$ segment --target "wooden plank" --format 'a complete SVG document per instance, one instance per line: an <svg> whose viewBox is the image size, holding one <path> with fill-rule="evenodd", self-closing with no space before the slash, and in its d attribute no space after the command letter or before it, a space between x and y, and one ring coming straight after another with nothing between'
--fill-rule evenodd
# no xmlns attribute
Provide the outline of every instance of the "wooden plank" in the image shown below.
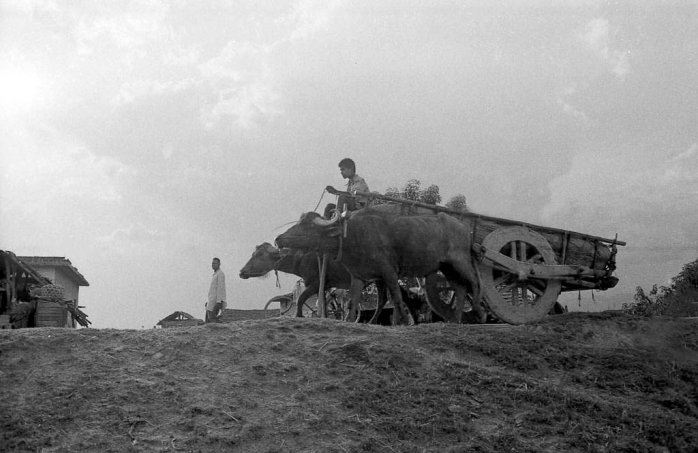
<svg viewBox="0 0 698 453"><path fill-rule="evenodd" d="M508 257L498 252L491 250L485 250L483 257L507 269L511 274L517 274L524 279L528 277L543 279L577 279L587 277L602 277L606 272L592 269L586 266L558 265L542 265L518 261L515 257Z"/></svg>
<svg viewBox="0 0 698 453"><path fill-rule="evenodd" d="M326 278L327 258L328 258L326 253L323 254L321 259L318 255L319 275L318 302L319 308L319 317L324 318L326 317L326 307L325 286Z"/></svg>

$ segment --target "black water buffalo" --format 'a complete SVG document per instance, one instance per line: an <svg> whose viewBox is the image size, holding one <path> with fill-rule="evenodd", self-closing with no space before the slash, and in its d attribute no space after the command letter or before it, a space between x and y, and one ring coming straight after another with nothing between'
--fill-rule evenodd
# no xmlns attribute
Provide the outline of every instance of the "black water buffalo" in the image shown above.
<svg viewBox="0 0 698 453"><path fill-rule="evenodd" d="M427 276L428 281L434 279L438 270L443 273L458 293L456 315L460 323L466 291L471 291L473 302L473 308L482 320L486 316L480 305L480 288L478 274L471 255L472 237L472 226L465 221L461 221L442 213L434 215L402 216L368 208L354 212L348 221L339 221L336 216L328 221L315 212L303 213L299 222L275 239L278 246L332 252L341 256L341 261L351 275L351 287L352 301L357 302L364 282L381 279L387 287L394 304L408 320L411 316L405 308L397 276ZM439 295L429 294L430 299Z"/></svg>
<svg viewBox="0 0 698 453"><path fill-rule="evenodd" d="M250 259L240 271L239 276L243 279L262 276L274 270L296 275L303 278L306 288L298 298L296 316L302 317L302 309L305 302L311 295L318 294L320 279L316 252L303 251L298 249L288 249L280 250L266 242L257 246ZM333 287L346 289L350 287L351 277L348 271L341 264L331 262L327 264L325 287L329 288Z"/></svg>
<svg viewBox="0 0 698 453"><path fill-rule="evenodd" d="M279 271L296 275L302 278L306 287L298 298L296 316L302 317L302 308L307 299L319 291L319 280L318 253L296 249L285 249L281 250L266 242L257 246L251 257L239 272L240 278L244 279L263 276L272 271ZM325 287L333 288L349 289L351 284L351 276L343 264L330 260L327 265ZM418 312L421 307L421 302L412 298L408 300L408 307L413 314ZM379 301L384 300L386 296L384 287L380 282L376 282L378 287ZM381 313L377 310L368 322L375 323L384 323L379 318ZM366 321L364 318L358 321Z"/></svg>

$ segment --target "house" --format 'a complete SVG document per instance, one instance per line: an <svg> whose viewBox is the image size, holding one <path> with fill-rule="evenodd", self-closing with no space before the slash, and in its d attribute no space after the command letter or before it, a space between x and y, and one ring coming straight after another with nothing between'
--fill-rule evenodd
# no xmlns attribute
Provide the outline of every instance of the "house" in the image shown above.
<svg viewBox="0 0 698 453"><path fill-rule="evenodd" d="M199 325L204 324L203 320L195 318L191 315L185 312L177 311L157 322L157 326L164 328L196 326Z"/></svg>
<svg viewBox="0 0 698 453"><path fill-rule="evenodd" d="M0 250L0 329L12 328L11 317L12 310L17 308L17 304L28 305L30 298L30 288L33 286L42 286L50 284L51 281L23 262L11 251Z"/></svg>
<svg viewBox="0 0 698 453"><path fill-rule="evenodd" d="M77 327L76 320L83 326L87 326L90 322L86 320L86 315L79 310L79 288L82 286L89 286L88 282L82 274L74 267L69 259L62 257L22 256L16 258L24 265L34 270L50 283L57 285L63 288L63 299L71 301L70 306L66 306L64 311L60 312L65 314L65 323L59 322L55 326L62 327ZM52 308L58 313L59 308L55 307Z"/></svg>
<svg viewBox="0 0 698 453"><path fill-rule="evenodd" d="M18 256L18 260L28 265L44 277L49 279L53 284L62 286L64 289L64 298L78 302L79 290L80 286L89 286L88 282L78 269L72 265L71 261L63 257Z"/></svg>

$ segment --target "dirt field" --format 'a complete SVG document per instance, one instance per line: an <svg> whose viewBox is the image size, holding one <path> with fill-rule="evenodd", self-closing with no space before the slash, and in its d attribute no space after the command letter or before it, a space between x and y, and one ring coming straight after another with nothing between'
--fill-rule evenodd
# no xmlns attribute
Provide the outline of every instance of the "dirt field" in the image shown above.
<svg viewBox="0 0 698 453"><path fill-rule="evenodd" d="M524 327L429 324L412 327L386 327L350 324L337 321L282 318L159 330L29 329L0 331L0 451L115 451L371 452L520 451L696 451L698 444L698 321L683 319L643 319L609 312L593 314L573 313L551 317L538 324Z"/></svg>

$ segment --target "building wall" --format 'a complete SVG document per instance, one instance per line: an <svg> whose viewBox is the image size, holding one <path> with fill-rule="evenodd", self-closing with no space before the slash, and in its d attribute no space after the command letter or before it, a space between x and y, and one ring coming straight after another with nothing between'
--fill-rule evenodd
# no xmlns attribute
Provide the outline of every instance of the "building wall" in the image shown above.
<svg viewBox="0 0 698 453"><path fill-rule="evenodd" d="M55 283L55 270L57 270L53 267L49 267L34 265L30 266L40 274Z"/></svg>
<svg viewBox="0 0 698 453"><path fill-rule="evenodd" d="M64 289L64 299L70 300L74 300L77 306L79 287L73 280L69 278L69 274L65 270L60 267L39 266L33 265L32 267L43 276L51 280L56 285L62 286ZM70 313L67 313L66 320L66 325L70 327L77 327L76 323Z"/></svg>
<svg viewBox="0 0 698 453"><path fill-rule="evenodd" d="M68 273L60 267L53 267L32 265L32 267L43 276L51 280L55 284L64 287L64 298L70 300L78 301L79 290L79 286L70 278Z"/></svg>
<svg viewBox="0 0 698 453"><path fill-rule="evenodd" d="M61 268L56 268L56 279L54 283L64 287L64 298L70 300L78 301L79 287L74 281L70 279L66 271Z"/></svg>

